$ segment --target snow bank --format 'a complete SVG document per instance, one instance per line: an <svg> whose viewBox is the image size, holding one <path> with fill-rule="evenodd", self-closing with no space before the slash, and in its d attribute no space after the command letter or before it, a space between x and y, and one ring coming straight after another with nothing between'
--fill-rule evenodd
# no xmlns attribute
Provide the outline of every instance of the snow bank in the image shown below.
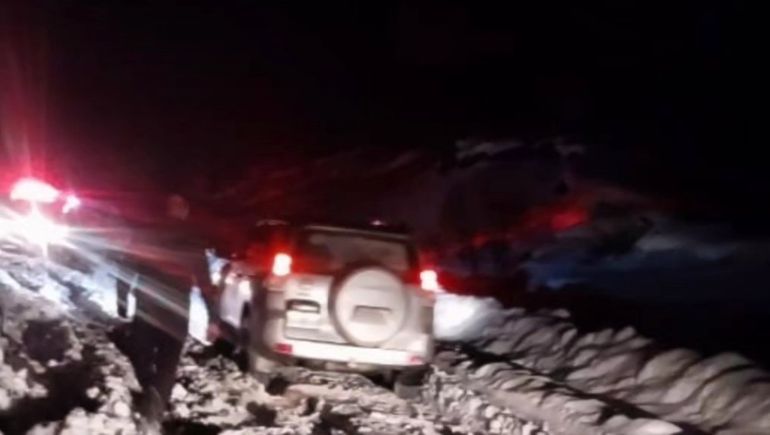
<svg viewBox="0 0 770 435"><path fill-rule="evenodd" d="M549 433L574 435L602 433L623 434L666 434L681 433L679 426L654 418L638 416L643 411L629 412L611 404L613 398L587 398L585 394L556 379L546 377L532 369L539 369L535 363L529 368L509 362L508 356L514 360L521 355L512 355L517 349L519 328L535 330L546 324L520 310L502 310L500 304L493 300L447 294L437 296L434 327L438 339L448 341L473 343L485 351L497 351L499 358L481 355L452 355L452 352L437 357L439 366L448 372L436 371L430 379L431 393L443 412L463 418L484 414L486 419L471 419L487 423L473 429L491 433L529 433L530 429ZM556 359L571 357L559 353L563 340L570 340L577 332L573 329L564 336L555 333L532 339L520 349L522 354L548 354L537 362L559 365ZM558 319L566 323L569 314L562 309L547 314L548 319ZM515 326L510 323L517 315L527 320Z"/></svg>
<svg viewBox="0 0 770 435"><path fill-rule="evenodd" d="M496 361L487 357L480 363L478 356L465 355L458 352L444 352L437 357L439 369L431 376L431 385L435 383L438 401L445 411L458 415L485 415L489 426L475 429L486 432L522 434L527 433L545 433L557 435L593 435L597 434L658 435L681 433L682 427L645 415L631 407L620 407L610 401L587 395L564 384L502 359Z"/></svg>
<svg viewBox="0 0 770 435"><path fill-rule="evenodd" d="M0 270L0 305L2 324L0 339L0 432L40 434L108 434L137 432L132 409L132 391L137 391L139 387L129 362L107 338L104 325L92 323L90 316L71 309L68 289L46 275L31 259L27 261L10 261L6 258Z"/></svg>
<svg viewBox="0 0 770 435"><path fill-rule="evenodd" d="M114 272L109 264L96 265L87 273L66 267L41 257L31 257L7 252L0 250L0 283L21 293L33 293L43 297L54 304L42 304L40 309L57 309L66 312L78 312L78 316L86 317L93 321L108 322L117 315L116 290Z"/></svg>
<svg viewBox="0 0 770 435"><path fill-rule="evenodd" d="M465 374L448 367L442 367L433 370L428 377L423 393L424 398L428 403L433 403L437 411L446 417L455 419L475 433L505 434L518 435L551 434L544 422L537 423L527 419L516 410L510 410L506 404L492 404L487 394L469 388Z"/></svg>
<svg viewBox="0 0 770 435"><path fill-rule="evenodd" d="M721 434L754 433L770 433L770 376L746 359L736 354L722 354L704 360L693 352L683 349L664 350L629 327L619 330L605 330L584 334L580 334L564 312L528 313L522 310L508 310L498 314L499 321L485 329L483 335L473 341L476 347L525 368L563 382L565 386L602 398L622 401L668 421L686 423L705 431Z"/></svg>

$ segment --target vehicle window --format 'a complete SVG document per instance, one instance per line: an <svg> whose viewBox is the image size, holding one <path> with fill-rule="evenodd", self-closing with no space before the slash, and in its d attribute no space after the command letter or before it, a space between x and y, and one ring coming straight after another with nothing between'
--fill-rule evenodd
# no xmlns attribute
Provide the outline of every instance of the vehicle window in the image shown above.
<svg viewBox="0 0 770 435"><path fill-rule="evenodd" d="M299 239L297 253L303 269L315 273L333 273L341 271L350 266L361 263L375 263L396 272L407 272L411 266L411 257L408 245L402 241L383 238L375 238L359 235L319 231L308 231Z"/></svg>

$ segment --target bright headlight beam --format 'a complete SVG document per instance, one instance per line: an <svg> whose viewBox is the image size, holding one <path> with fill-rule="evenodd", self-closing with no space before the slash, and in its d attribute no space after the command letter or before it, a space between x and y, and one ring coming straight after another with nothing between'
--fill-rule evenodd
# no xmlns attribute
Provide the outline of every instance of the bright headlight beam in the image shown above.
<svg viewBox="0 0 770 435"><path fill-rule="evenodd" d="M28 213L21 215L16 215L7 220L3 220L0 230L4 234L19 238L31 244L38 246L46 253L48 246L56 244L64 244L68 238L69 230L67 226L60 225L43 215L37 207L33 206Z"/></svg>
<svg viewBox="0 0 770 435"><path fill-rule="evenodd" d="M14 184L9 195L11 200L23 200L32 202L49 203L56 201L60 194L59 190L47 183L34 178L22 178Z"/></svg>

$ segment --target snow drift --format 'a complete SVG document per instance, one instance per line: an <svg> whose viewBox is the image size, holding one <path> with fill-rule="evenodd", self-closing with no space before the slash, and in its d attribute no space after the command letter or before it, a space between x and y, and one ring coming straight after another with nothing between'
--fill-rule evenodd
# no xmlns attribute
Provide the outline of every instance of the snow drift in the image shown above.
<svg viewBox="0 0 770 435"><path fill-rule="evenodd" d="M24 287L17 278L27 276L26 286L37 274L20 261L15 266L6 264L0 272L0 307L2 311L2 334L0 338L0 432L8 434L22 433L39 434L96 434L137 433L135 418L132 411L132 392L139 388L129 361L113 344L105 334L106 326L83 317L82 313L69 310L66 304L55 303L51 285L42 280L36 292Z"/></svg>
<svg viewBox="0 0 770 435"><path fill-rule="evenodd" d="M569 313L563 310L529 313L521 309L501 310L488 306L475 314L491 321L483 328L479 328L478 317L470 318L467 330L451 325L462 333L456 337L447 336L443 338L463 338L470 347L495 356L572 389L609 401L621 401L659 418L710 433L725 434L770 433L770 376L750 361L736 354L721 354L705 359L687 349L665 349L630 328L582 333L570 322ZM456 306L466 306L461 297L453 297L443 302ZM479 304L468 298L468 304ZM521 388L512 388L520 394ZM469 336L468 331L476 333Z"/></svg>

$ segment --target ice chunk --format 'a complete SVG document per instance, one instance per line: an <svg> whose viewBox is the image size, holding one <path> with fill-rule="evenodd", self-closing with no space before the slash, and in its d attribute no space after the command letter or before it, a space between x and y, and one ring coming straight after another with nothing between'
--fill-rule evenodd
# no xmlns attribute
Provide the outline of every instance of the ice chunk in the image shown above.
<svg viewBox="0 0 770 435"><path fill-rule="evenodd" d="M485 327L499 318L502 312L502 307L498 302L490 298L480 298L448 294L441 294L437 296L434 315L434 332L437 339L450 341L471 340L480 337Z"/></svg>

